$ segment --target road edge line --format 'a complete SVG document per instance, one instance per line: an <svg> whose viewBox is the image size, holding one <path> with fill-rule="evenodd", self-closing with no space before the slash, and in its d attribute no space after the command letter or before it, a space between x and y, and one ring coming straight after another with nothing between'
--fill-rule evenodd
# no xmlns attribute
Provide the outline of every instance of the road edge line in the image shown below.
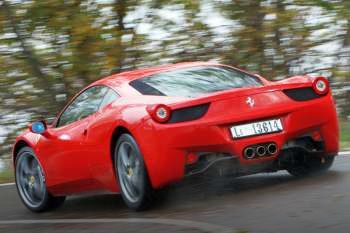
<svg viewBox="0 0 350 233"><path fill-rule="evenodd" d="M15 185L15 183L3 183L5 184L0 184L0 187L3 187Z"/></svg>
<svg viewBox="0 0 350 233"><path fill-rule="evenodd" d="M230 227L217 224L210 223L192 220L178 219L156 218L114 218L116 219L108 218L102 219L44 219L40 220L36 219L30 220L0 220L0 225L9 225L24 224L22 225L31 224L87 224L102 223L106 224L121 223L131 223L152 224L169 225L178 226L191 229L192 228L197 229L204 232L211 233L218 233L216 232L224 233L228 233L233 232L234 229Z"/></svg>

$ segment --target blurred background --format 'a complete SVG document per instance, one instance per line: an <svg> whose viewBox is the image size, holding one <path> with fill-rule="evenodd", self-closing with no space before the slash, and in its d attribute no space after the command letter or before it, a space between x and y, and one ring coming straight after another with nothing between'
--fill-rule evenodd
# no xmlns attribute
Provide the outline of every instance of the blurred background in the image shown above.
<svg viewBox="0 0 350 233"><path fill-rule="evenodd" d="M299 74L322 75L328 77L332 85L341 124L341 145L343 149L350 148L350 0L226 0L218 1L200 0L67 0L0 0L0 160L0 179L10 179L12 172L7 171L4 158L8 158L14 138L31 121L40 117L53 117L77 91L92 82L107 75L127 70L162 64L189 61L215 61L235 66L260 74L270 80L278 80Z"/></svg>

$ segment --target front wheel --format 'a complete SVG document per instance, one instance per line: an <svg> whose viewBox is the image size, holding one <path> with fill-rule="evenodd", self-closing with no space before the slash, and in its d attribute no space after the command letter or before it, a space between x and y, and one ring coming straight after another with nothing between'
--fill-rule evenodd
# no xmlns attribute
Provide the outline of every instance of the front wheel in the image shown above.
<svg viewBox="0 0 350 233"><path fill-rule="evenodd" d="M15 178L17 190L19 194L20 198L26 207L30 210L34 212L41 212L49 210L57 207L63 204L65 197L55 197L51 195L48 191L46 187L45 178L42 168L35 154L31 148L25 147L19 151L16 159L15 168Z"/></svg>
<svg viewBox="0 0 350 233"><path fill-rule="evenodd" d="M295 164L287 168L287 171L292 175L296 177L300 177L310 175L317 173L322 173L328 171L329 169L332 165L334 161L335 156L327 156L323 157L314 157L301 161L299 161Z"/></svg>
<svg viewBox="0 0 350 233"><path fill-rule="evenodd" d="M123 134L119 139L116 146L114 154L114 163L121 192L122 197L124 201L128 207L134 210L143 210L149 208L154 201L155 200L154 191L149 182L148 176L143 157L137 144L134 138L129 134Z"/></svg>

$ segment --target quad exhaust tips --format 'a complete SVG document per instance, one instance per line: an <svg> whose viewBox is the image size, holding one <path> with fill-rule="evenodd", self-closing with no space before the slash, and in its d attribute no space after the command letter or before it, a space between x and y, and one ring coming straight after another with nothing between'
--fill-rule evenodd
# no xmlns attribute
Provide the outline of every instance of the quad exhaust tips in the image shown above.
<svg viewBox="0 0 350 233"><path fill-rule="evenodd" d="M252 159L254 158L256 154L254 148L252 147L247 147L244 151L244 157L247 159Z"/></svg>
<svg viewBox="0 0 350 233"><path fill-rule="evenodd" d="M263 146L259 146L256 148L256 152L259 157L265 156L266 154L266 148Z"/></svg>
<svg viewBox="0 0 350 233"><path fill-rule="evenodd" d="M274 143L264 143L266 144L261 144L249 146L244 149L243 154L245 158L250 160L251 159L258 157L270 156L274 155L278 152L278 148L276 144Z"/></svg>
<svg viewBox="0 0 350 233"><path fill-rule="evenodd" d="M273 155L277 153L277 145L274 143L272 143L268 145L267 148L267 153L271 155Z"/></svg>

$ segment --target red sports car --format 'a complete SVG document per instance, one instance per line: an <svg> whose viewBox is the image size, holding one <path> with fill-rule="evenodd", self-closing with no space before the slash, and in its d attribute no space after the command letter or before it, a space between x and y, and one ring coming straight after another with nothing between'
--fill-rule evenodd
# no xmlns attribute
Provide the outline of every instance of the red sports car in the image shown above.
<svg viewBox="0 0 350 233"><path fill-rule="evenodd" d="M168 185L193 175L213 173L238 176L256 173L286 170L294 176L303 176L316 172L325 171L331 166L338 151L338 125L334 102L327 79L322 77L297 76L276 82L270 82L260 76L226 65L196 62L176 64L121 73L100 80L85 88L70 101L50 126L43 121L34 122L29 129L17 138L13 151L13 157L18 193L26 207L35 212L47 210L58 206L64 202L65 196L86 191L101 190L120 192L125 203L132 209L140 210L150 206L155 199L157 192Z"/></svg>

